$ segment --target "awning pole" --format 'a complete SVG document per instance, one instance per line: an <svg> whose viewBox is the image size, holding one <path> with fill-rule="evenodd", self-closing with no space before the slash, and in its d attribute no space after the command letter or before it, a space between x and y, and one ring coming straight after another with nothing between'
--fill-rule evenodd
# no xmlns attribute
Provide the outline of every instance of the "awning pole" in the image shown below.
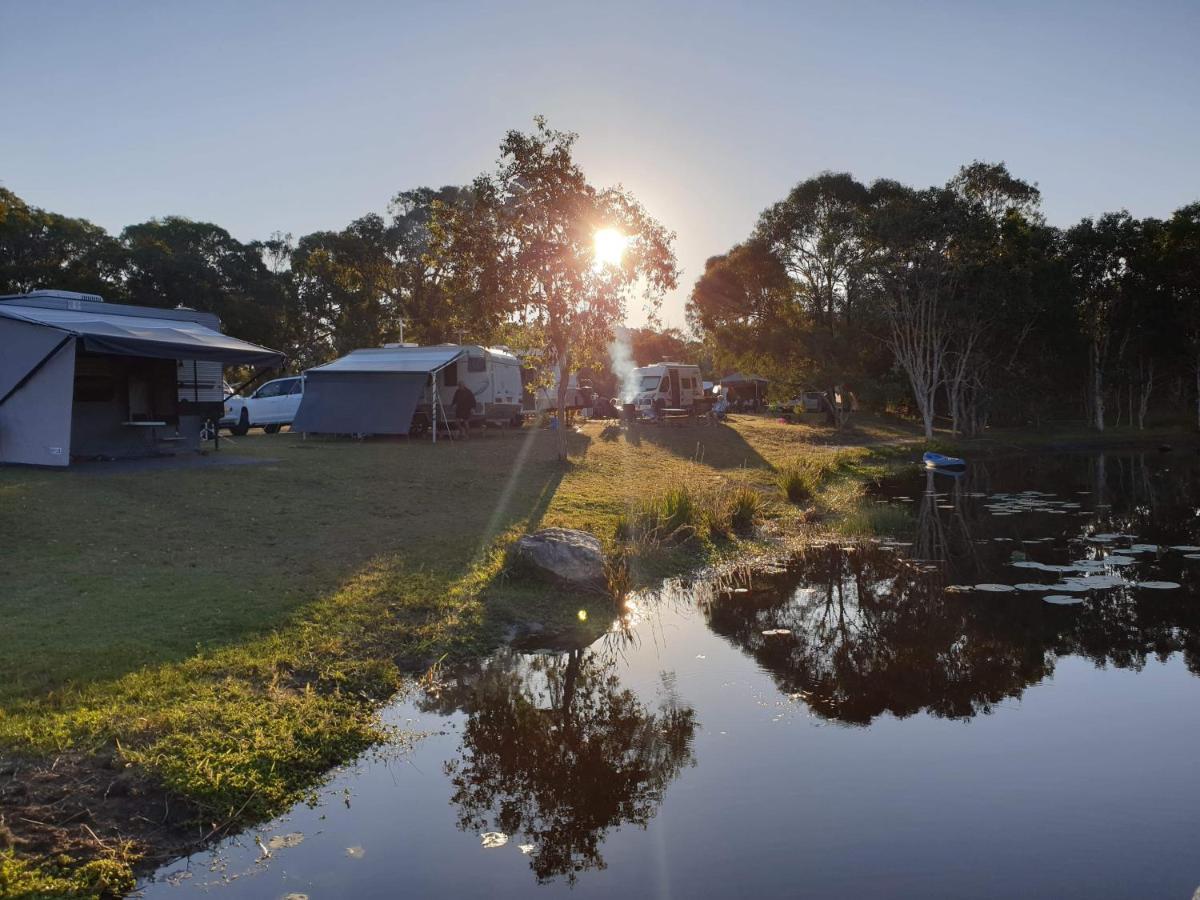
<svg viewBox="0 0 1200 900"><path fill-rule="evenodd" d="M432 437L433 444L436 444L437 436L437 401L436 378L436 370L430 373L431 403Z"/></svg>

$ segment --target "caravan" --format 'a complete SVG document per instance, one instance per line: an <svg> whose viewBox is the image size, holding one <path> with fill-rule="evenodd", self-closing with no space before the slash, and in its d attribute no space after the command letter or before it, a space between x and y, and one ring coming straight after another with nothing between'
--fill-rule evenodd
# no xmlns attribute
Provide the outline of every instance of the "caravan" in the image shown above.
<svg viewBox="0 0 1200 900"><path fill-rule="evenodd" d="M635 404L640 415L649 413L657 401L661 401L660 406L676 409L689 409L704 398L703 382L699 367L695 365L666 362L634 369L635 394L624 398L625 402Z"/></svg>
<svg viewBox="0 0 1200 900"><path fill-rule="evenodd" d="M458 385L467 385L477 400L472 420L476 422L521 425L521 363L508 349L445 344L431 347L394 344L383 347L357 350L333 362L307 370L304 377L303 396L291 430L319 434L408 434L428 431L434 421L445 425Z"/></svg>

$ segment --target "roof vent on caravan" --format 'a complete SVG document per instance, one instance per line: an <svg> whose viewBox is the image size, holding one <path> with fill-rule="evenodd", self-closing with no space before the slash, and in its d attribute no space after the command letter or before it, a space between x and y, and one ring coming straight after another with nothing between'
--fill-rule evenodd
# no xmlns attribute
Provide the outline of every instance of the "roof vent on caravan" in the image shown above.
<svg viewBox="0 0 1200 900"><path fill-rule="evenodd" d="M419 346L419 344L412 342L391 342L382 344L382 348L386 349L409 348L415 348Z"/></svg>
<svg viewBox="0 0 1200 900"><path fill-rule="evenodd" d="M53 289L36 290L19 296L23 299L56 299L93 302L104 302L101 295Z"/></svg>

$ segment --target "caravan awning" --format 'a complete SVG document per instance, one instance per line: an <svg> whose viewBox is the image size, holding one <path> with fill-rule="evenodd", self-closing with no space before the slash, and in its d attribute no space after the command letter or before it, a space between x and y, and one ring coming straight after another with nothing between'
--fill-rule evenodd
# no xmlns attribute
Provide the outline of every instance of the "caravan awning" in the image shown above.
<svg viewBox="0 0 1200 900"><path fill-rule="evenodd" d="M168 359L211 361L234 365L274 366L283 363L284 354L227 335L201 324L179 319L155 318L105 313L88 309L74 310L4 304L0 304L0 316L51 328L76 337L85 350L98 353Z"/></svg>
<svg viewBox="0 0 1200 900"><path fill-rule="evenodd" d="M307 370L306 375L345 373L403 373L428 374L438 371L465 354L465 348L458 346L420 347L372 348L356 350L328 364Z"/></svg>

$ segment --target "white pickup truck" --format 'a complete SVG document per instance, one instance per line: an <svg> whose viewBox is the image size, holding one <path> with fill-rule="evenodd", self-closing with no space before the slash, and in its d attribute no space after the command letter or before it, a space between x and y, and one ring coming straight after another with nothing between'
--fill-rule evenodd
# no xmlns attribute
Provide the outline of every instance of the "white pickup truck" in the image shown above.
<svg viewBox="0 0 1200 900"><path fill-rule="evenodd" d="M248 397L232 396L225 401L225 413L219 425L228 428L235 436L245 435L251 427L262 427L266 433L276 433L284 426L292 423L302 399L304 387L304 376L295 376L266 382Z"/></svg>

